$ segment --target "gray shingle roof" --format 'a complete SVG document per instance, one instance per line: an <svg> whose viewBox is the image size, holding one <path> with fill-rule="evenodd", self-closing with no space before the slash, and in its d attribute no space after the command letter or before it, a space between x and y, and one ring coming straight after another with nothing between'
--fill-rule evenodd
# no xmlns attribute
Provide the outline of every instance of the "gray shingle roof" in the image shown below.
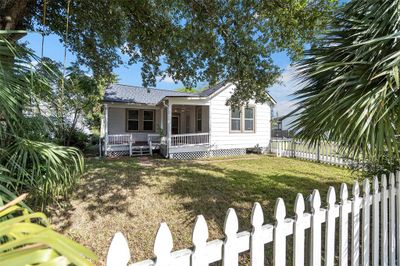
<svg viewBox="0 0 400 266"><path fill-rule="evenodd" d="M143 104L154 105L160 102L164 98L170 96L197 96L196 94L190 93L180 92L169 90L164 90L152 88L146 89L148 88L137 86L133 86L117 84L111 84L105 89L104 102L119 102L134 103Z"/></svg>
<svg viewBox="0 0 400 266"><path fill-rule="evenodd" d="M226 82L220 82L218 83L213 86L209 87L209 88L204 90L199 93L199 96L204 97L210 96L212 94L217 91L221 88L226 85Z"/></svg>
<svg viewBox="0 0 400 266"><path fill-rule="evenodd" d="M105 89L104 102L111 102L134 103L140 104L155 105L160 102L163 98L171 96L174 97L185 97L190 96L194 97L198 96L203 97L207 97L211 95L220 89L228 83L224 82L220 82L198 93L179 92L170 90L165 90L153 88L148 89L144 87L138 86L125 85L117 84L111 84ZM270 95L272 103L276 103L276 102Z"/></svg>

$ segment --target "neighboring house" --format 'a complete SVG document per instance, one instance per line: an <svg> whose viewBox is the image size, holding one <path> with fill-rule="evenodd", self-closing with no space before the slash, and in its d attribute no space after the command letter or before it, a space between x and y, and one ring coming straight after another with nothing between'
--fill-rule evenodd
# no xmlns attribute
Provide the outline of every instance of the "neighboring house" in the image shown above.
<svg viewBox="0 0 400 266"><path fill-rule="evenodd" d="M283 127L283 121L285 117L276 117L272 119L272 130L271 134L272 138L289 138L290 133L289 130L284 130Z"/></svg>
<svg viewBox="0 0 400 266"><path fill-rule="evenodd" d="M197 94L181 92L115 84L109 85L106 89L104 99L104 122L102 128L102 133L104 137L104 151L106 155L135 154L152 153L152 149L160 149L160 153L168 158L183 159L189 159L212 156L237 155L246 153L246 149L257 147L263 149L267 149L269 145L271 136L271 108L276 103L271 96L269 102L262 104L252 101L238 110L229 107L225 104L232 94L235 85L231 83L226 84L220 83Z"/></svg>

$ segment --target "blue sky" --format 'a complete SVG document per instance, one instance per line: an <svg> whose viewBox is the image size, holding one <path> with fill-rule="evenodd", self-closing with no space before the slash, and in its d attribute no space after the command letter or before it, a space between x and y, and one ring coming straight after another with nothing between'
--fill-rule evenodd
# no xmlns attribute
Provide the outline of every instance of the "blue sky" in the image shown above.
<svg viewBox="0 0 400 266"><path fill-rule="evenodd" d="M290 65L290 60L286 53L277 53L272 56L274 61L280 68L284 69L280 84L276 84L268 89L270 93L278 103L273 110L280 115L284 115L293 109L290 94L294 92L296 88L296 85L292 78L294 72ZM141 85L142 83L140 68L141 68L141 64L127 65L128 57L122 56L124 63L113 71L118 75L119 83L133 85ZM64 48L57 35L53 34L45 37L44 56L48 57L59 62L63 62L64 54ZM35 51L37 55L41 55L41 42L42 38L40 34L36 33L30 33L21 40L23 42L27 42L29 47ZM163 81L159 80L157 83L156 87L162 89L170 89L172 90L183 87L181 83L174 83L170 77L166 77ZM67 65L74 61L76 58L74 54L68 51L67 54ZM203 86L206 84L198 84L198 86Z"/></svg>

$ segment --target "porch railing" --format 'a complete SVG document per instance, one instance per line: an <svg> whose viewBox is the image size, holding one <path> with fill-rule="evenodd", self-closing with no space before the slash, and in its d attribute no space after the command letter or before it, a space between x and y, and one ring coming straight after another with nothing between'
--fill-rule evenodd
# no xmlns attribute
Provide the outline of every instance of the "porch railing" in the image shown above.
<svg viewBox="0 0 400 266"><path fill-rule="evenodd" d="M159 134L148 134L148 141L149 145L151 143L155 144L153 143L158 143L158 144L162 142L162 140L164 137Z"/></svg>
<svg viewBox="0 0 400 266"><path fill-rule="evenodd" d="M209 133L193 133L191 134L180 134L172 135L171 138L171 146L175 146L194 145L209 144Z"/></svg>
<svg viewBox="0 0 400 266"><path fill-rule="evenodd" d="M133 134L113 134L111 135L107 135L106 142L110 145L127 145L131 143L134 143L134 139L132 135Z"/></svg>

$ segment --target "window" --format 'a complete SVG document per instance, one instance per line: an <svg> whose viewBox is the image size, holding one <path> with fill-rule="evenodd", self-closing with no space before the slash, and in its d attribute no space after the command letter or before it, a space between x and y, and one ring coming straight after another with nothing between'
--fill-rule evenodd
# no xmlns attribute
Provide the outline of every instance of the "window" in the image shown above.
<svg viewBox="0 0 400 266"><path fill-rule="evenodd" d="M153 131L154 129L154 110L143 110L143 131Z"/></svg>
<svg viewBox="0 0 400 266"><path fill-rule="evenodd" d="M202 130L202 107L196 107L196 130L197 132L201 132Z"/></svg>
<svg viewBox="0 0 400 266"><path fill-rule="evenodd" d="M139 129L139 110L134 110L130 109L132 110L127 110L127 131L138 131Z"/></svg>
<svg viewBox="0 0 400 266"><path fill-rule="evenodd" d="M251 108L247 107L243 109L245 110L244 113L245 117L244 118L244 130L247 131L254 131L254 108Z"/></svg>
<svg viewBox="0 0 400 266"><path fill-rule="evenodd" d="M238 109L232 109L231 112L231 131L241 131L241 111Z"/></svg>

